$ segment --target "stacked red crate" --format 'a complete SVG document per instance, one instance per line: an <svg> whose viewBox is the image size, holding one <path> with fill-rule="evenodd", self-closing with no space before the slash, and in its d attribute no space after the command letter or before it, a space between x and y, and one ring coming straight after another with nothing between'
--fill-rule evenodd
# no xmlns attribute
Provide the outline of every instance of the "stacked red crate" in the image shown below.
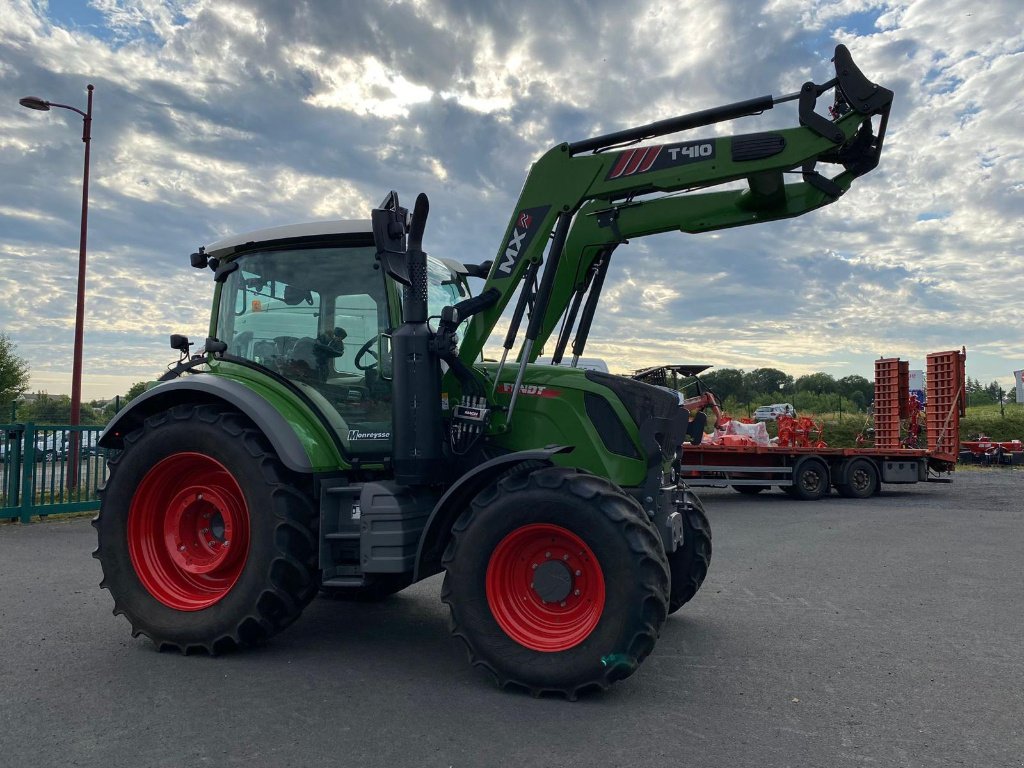
<svg viewBox="0 0 1024 768"><path fill-rule="evenodd" d="M959 418L965 415L965 351L952 351L927 354L927 396L926 419L928 448L935 456L955 460L959 447Z"/></svg>
<svg viewBox="0 0 1024 768"><path fill-rule="evenodd" d="M906 404L901 403L901 367L899 358L881 358L875 361L874 435L874 444L876 448L887 449L898 449L900 445L900 415Z"/></svg>

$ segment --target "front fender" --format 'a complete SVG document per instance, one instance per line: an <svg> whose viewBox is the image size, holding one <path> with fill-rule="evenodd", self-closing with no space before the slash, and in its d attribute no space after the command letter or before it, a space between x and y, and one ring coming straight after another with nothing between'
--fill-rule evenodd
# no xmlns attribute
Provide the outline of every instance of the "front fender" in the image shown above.
<svg viewBox="0 0 1024 768"><path fill-rule="evenodd" d="M550 465L552 457L557 454L572 451L572 446L553 446L542 449L518 451L498 457L477 466L452 485L435 505L424 528L417 552L414 570L414 582L439 572L441 568L441 558L446 547L451 529L457 519L468 507L472 499L499 476L516 466L528 461L541 461Z"/></svg>
<svg viewBox="0 0 1024 768"><path fill-rule="evenodd" d="M223 403L239 411L251 419L270 442L281 461L291 470L302 473L313 472L313 464L292 424L265 398L255 391L235 380L207 374L199 374L162 383L138 396L124 409L117 414L100 435L99 445L106 448L121 448L125 434L141 426L147 417L182 404Z"/></svg>

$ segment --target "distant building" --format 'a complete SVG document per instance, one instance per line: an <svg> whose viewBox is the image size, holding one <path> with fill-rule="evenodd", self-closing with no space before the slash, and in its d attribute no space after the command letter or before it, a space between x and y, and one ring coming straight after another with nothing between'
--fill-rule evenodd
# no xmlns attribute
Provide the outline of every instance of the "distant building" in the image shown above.
<svg viewBox="0 0 1024 768"><path fill-rule="evenodd" d="M925 376L923 370L909 370L909 391L911 395L915 395L920 403L923 405L926 403L926 393Z"/></svg>

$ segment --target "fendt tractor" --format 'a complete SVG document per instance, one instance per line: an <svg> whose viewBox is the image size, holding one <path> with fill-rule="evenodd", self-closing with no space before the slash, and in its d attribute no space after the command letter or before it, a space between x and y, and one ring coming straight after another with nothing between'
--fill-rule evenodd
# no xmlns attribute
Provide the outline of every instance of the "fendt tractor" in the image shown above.
<svg viewBox="0 0 1024 768"><path fill-rule="evenodd" d="M450 608L452 633L466 644L472 663L489 671L501 685L574 696L630 675L651 651L667 617L696 595L711 558L711 531L697 496L667 478L682 443L703 431L671 393L631 379L561 364L571 337L573 363L583 352L614 250L629 238L675 230L698 233L797 216L833 202L878 163L893 93L867 80L841 45L835 51L836 78L778 98L765 96L554 147L533 164L494 260L470 266L425 255L421 245L429 204L421 193L410 216L392 191L368 221L336 221L278 227L220 241L191 255L192 266L212 270L215 286L209 337L195 355L183 335L170 338L181 359L109 425L100 442L115 452L96 521L103 578L118 613L161 648L214 653L263 642L294 621L319 591L354 600L379 600L443 570L441 598ZM799 127L751 134L643 145L644 140L757 114L789 100L798 102ZM501 360L485 360L481 352L508 307ZM534 362L560 322L551 366ZM835 92L828 118L814 111L824 93ZM833 177L818 172L819 163L840 167ZM474 296L468 288L471 277L485 280Z"/></svg>

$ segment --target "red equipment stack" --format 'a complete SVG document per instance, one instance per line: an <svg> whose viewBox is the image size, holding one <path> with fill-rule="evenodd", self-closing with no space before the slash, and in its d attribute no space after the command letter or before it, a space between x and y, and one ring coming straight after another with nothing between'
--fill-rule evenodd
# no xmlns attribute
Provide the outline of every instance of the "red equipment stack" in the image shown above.
<svg viewBox="0 0 1024 768"><path fill-rule="evenodd" d="M909 394L909 363L898 358L881 358L875 361L874 437L874 444L877 449L896 449L901 447L900 423L901 417L905 416Z"/></svg>
<svg viewBox="0 0 1024 768"><path fill-rule="evenodd" d="M927 398L926 418L928 449L935 457L955 461L959 450L959 419L966 415L965 376L965 350L927 354Z"/></svg>

